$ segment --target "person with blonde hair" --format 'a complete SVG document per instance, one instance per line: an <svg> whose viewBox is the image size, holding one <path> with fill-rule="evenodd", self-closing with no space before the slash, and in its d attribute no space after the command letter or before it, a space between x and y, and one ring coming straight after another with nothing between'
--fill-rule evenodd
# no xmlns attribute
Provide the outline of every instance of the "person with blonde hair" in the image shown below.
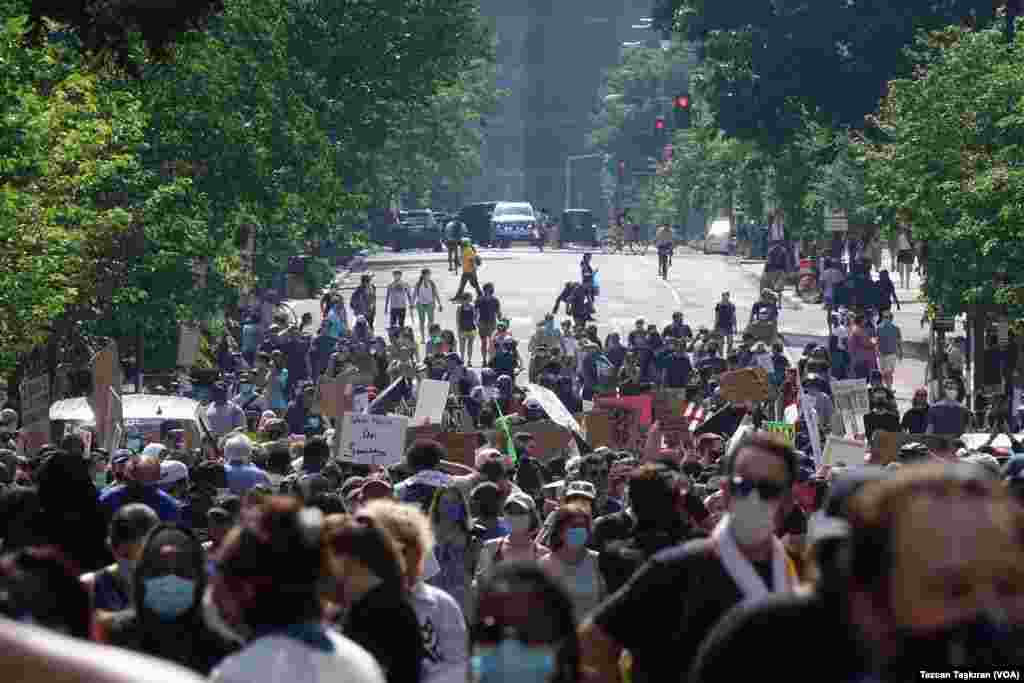
<svg viewBox="0 0 1024 683"><path fill-rule="evenodd" d="M331 514L324 519L322 535L322 566L321 597L328 620L339 623L344 634L371 653L381 666L389 683L418 683L422 677L423 648L418 618L410 603L403 579L403 564L397 544L389 534L368 518L342 514Z"/></svg>
<svg viewBox="0 0 1024 683"><path fill-rule="evenodd" d="M360 510L360 518L368 518L393 538L404 561L404 585L419 621L424 646L423 683L439 683L443 681L464 681L467 675L468 639L466 624L462 609L450 594L426 582L425 570L428 557L432 558L434 537L429 518L415 505L384 499L378 499L370 502Z"/></svg>

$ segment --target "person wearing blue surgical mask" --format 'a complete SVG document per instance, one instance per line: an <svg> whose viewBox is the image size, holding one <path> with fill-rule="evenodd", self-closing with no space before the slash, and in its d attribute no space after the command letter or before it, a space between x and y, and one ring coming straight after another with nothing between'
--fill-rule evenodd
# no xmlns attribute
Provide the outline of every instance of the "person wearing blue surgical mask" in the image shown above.
<svg viewBox="0 0 1024 683"><path fill-rule="evenodd" d="M591 510L581 503L570 503L560 507L554 514L550 546L551 552L540 560L540 565L565 582L572 598L577 619L582 621L607 595L604 579L598 567L598 553L587 548L593 523Z"/></svg>
<svg viewBox="0 0 1024 683"><path fill-rule="evenodd" d="M205 555L197 538L188 530L172 525L161 524L152 529L147 536L134 573L133 608L112 616L97 629L97 640L134 650L173 662L204 675L209 674L217 664L237 647L216 633L204 620L201 602L206 586L206 572Z"/></svg>
<svg viewBox="0 0 1024 683"><path fill-rule="evenodd" d="M438 488L430 508L430 516L436 539L434 554L440 571L426 582L449 593L464 611L481 549L481 541L472 532L472 524L467 502L461 490L453 485Z"/></svg>
<svg viewBox="0 0 1024 683"><path fill-rule="evenodd" d="M96 617L101 620L105 613L120 611L131 607L135 573L147 534L160 523L158 516L149 506L139 503L133 503L121 507L114 515L110 523L107 544L117 562L98 571L83 575L81 579L92 599L92 608L100 613Z"/></svg>
<svg viewBox="0 0 1024 683"><path fill-rule="evenodd" d="M479 581L470 629L470 681L477 683L574 683L581 679L573 600L556 578L533 562L510 561L499 565Z"/></svg>

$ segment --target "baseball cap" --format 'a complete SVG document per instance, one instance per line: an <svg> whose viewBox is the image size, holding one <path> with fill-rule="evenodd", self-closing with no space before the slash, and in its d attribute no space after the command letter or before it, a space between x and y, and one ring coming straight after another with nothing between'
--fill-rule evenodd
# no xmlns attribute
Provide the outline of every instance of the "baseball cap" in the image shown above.
<svg viewBox="0 0 1024 683"><path fill-rule="evenodd" d="M583 497L592 501L596 500L597 493L594 485L587 481L578 480L568 483L564 491L563 497L566 499L573 497Z"/></svg>
<svg viewBox="0 0 1024 683"><path fill-rule="evenodd" d="M510 494L506 499L504 506L506 507L511 504L515 504L521 507L530 513L534 513L536 510L536 506L534 500L528 495L518 491Z"/></svg>
<svg viewBox="0 0 1024 683"><path fill-rule="evenodd" d="M167 460L161 463L160 470L160 478L157 483L158 486L164 486L173 484L188 479L188 468L184 463L174 460Z"/></svg>
<svg viewBox="0 0 1024 683"><path fill-rule="evenodd" d="M228 461L234 461L247 460L252 455L252 444L248 437L242 434L239 434L227 440L224 447L225 456Z"/></svg>

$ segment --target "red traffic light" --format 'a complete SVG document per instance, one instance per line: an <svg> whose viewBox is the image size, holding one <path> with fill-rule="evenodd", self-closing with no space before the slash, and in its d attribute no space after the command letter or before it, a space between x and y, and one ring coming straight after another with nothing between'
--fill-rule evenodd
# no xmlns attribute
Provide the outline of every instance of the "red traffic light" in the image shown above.
<svg viewBox="0 0 1024 683"><path fill-rule="evenodd" d="M665 129L665 119L660 117L655 120L655 130L661 130Z"/></svg>
<svg viewBox="0 0 1024 683"><path fill-rule="evenodd" d="M686 95L682 95L675 98L675 106L681 109L685 109L689 108L690 104L690 98Z"/></svg>

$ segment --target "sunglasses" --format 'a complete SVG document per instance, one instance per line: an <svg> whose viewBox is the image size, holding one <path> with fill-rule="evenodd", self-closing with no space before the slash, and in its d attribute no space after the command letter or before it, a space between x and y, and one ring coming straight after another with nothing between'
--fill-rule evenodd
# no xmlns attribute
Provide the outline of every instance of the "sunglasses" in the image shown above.
<svg viewBox="0 0 1024 683"><path fill-rule="evenodd" d="M744 498L749 496L755 489L762 500L776 500L782 497L785 492L787 487L783 484L770 481L763 481L749 480L738 476L732 478L730 482L730 491L735 497Z"/></svg>

